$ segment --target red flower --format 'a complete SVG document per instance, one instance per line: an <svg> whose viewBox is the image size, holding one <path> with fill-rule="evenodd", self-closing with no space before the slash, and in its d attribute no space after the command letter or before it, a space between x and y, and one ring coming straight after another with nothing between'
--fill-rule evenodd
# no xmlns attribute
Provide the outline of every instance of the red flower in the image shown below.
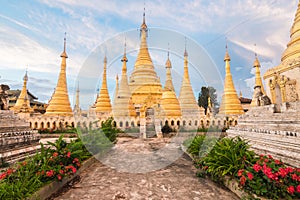
<svg viewBox="0 0 300 200"><path fill-rule="evenodd" d="M22 164L24 166L28 163L25 161L23 161Z"/></svg>
<svg viewBox="0 0 300 200"><path fill-rule="evenodd" d="M274 160L275 162L275 164L280 165L281 163L282 162L278 160Z"/></svg>
<svg viewBox="0 0 300 200"><path fill-rule="evenodd" d="M54 171L52 170L50 170L46 172L46 176L48 177L52 177L54 175Z"/></svg>
<svg viewBox="0 0 300 200"><path fill-rule="evenodd" d="M242 175L244 171L243 169L240 169L237 174L239 177L242 176Z"/></svg>
<svg viewBox="0 0 300 200"><path fill-rule="evenodd" d="M7 175L6 172L2 173L0 176L0 180L5 179Z"/></svg>
<svg viewBox="0 0 300 200"><path fill-rule="evenodd" d="M299 184L296 188L296 190L299 194L300 192L300 186Z"/></svg>
<svg viewBox="0 0 300 200"><path fill-rule="evenodd" d="M68 152L67 155L68 158L72 157L71 156L71 152Z"/></svg>
<svg viewBox="0 0 300 200"><path fill-rule="evenodd" d="M292 174L292 179L296 181L300 178L296 175L298 174Z"/></svg>
<svg viewBox="0 0 300 200"><path fill-rule="evenodd" d="M63 179L62 178L62 177L59 173L57 176L58 181L59 180Z"/></svg>
<svg viewBox="0 0 300 200"><path fill-rule="evenodd" d="M274 158L270 155L268 155L269 159L273 159Z"/></svg>
<svg viewBox="0 0 300 200"><path fill-rule="evenodd" d="M9 174L13 173L13 169L10 169L10 168L6 171L7 175L11 175Z"/></svg>
<svg viewBox="0 0 300 200"><path fill-rule="evenodd" d="M64 171L63 170L59 170L60 175L61 174L64 174Z"/></svg>
<svg viewBox="0 0 300 200"><path fill-rule="evenodd" d="M288 193L293 194L294 194L295 190L294 186L289 186L287 189Z"/></svg>
<svg viewBox="0 0 300 200"><path fill-rule="evenodd" d="M79 159L78 158L74 158L73 163L75 163L79 162Z"/></svg>
<svg viewBox="0 0 300 200"><path fill-rule="evenodd" d="M247 174L249 180L252 180L253 178L253 174L249 172Z"/></svg>
<svg viewBox="0 0 300 200"><path fill-rule="evenodd" d="M278 174L283 178L288 174L288 171L284 168L279 168L279 170Z"/></svg>
<svg viewBox="0 0 300 200"><path fill-rule="evenodd" d="M243 187L245 185L246 179L243 175L240 179L240 183Z"/></svg>
<svg viewBox="0 0 300 200"><path fill-rule="evenodd" d="M253 167L253 169L257 172L258 172L263 168L258 164L254 164Z"/></svg>
<svg viewBox="0 0 300 200"><path fill-rule="evenodd" d="M58 152L54 152L53 155L53 157L57 157L58 156Z"/></svg>

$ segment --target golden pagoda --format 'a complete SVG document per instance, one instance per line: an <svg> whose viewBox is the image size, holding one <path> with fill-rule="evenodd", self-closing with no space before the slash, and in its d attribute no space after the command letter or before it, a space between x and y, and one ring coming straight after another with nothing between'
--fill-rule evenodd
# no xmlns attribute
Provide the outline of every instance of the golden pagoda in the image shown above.
<svg viewBox="0 0 300 200"><path fill-rule="evenodd" d="M171 62L169 58L169 51L168 54L168 58L166 62L166 80L165 85L163 91L161 102L161 106L163 110L165 117L170 118L174 118L181 117L181 112L180 105L175 93L173 83L172 81L171 70L172 67Z"/></svg>
<svg viewBox="0 0 300 200"><path fill-rule="evenodd" d="M131 93L128 85L127 70L127 64L126 64L128 60L126 56L126 43L125 45L123 58L121 60L122 64L123 62L122 69L122 74L120 84L120 86L117 85L117 89L115 93L116 93L113 109L113 114L114 118L127 117L132 116L132 117L136 116L136 114L131 98Z"/></svg>
<svg viewBox="0 0 300 200"><path fill-rule="evenodd" d="M106 72L107 68L107 59L105 55L104 60L104 66L103 73L102 84L99 95L96 102L95 108L95 112L100 114L107 113L105 114L110 114L112 110L110 99L107 86L107 76Z"/></svg>
<svg viewBox="0 0 300 200"><path fill-rule="evenodd" d="M190 81L188 69L188 54L185 47L184 58L184 74L180 91L179 100L182 113L183 118L184 117L187 117L193 115L195 116L193 117L200 117L200 112L199 107L195 98L194 94Z"/></svg>
<svg viewBox="0 0 300 200"><path fill-rule="evenodd" d="M157 75L154 69L154 66L148 50L147 39L147 34L148 30L147 26L145 22L145 11L143 17L143 22L140 28L140 47L139 51L134 67L134 69L130 77L129 85L132 96L132 100L135 105L142 105L150 95L153 102L153 104L157 104L161 98L162 92L162 88L159 77Z"/></svg>
<svg viewBox="0 0 300 200"><path fill-rule="evenodd" d="M235 89L230 70L230 57L228 52L227 45L226 46L226 52L224 60L225 64L225 70L224 91L220 107L219 114L226 115L237 115L244 114L244 110L243 110L242 106Z"/></svg>
<svg viewBox="0 0 300 200"><path fill-rule="evenodd" d="M23 86L20 94L17 100L15 105L11 108L10 109L14 111L16 113L32 113L33 111L33 110L30 106L30 102L28 97L27 88L27 80L28 82L27 70L23 79Z"/></svg>
<svg viewBox="0 0 300 200"><path fill-rule="evenodd" d="M66 75L66 60L68 57L66 51L66 36L64 39L64 49L61 55L60 54L61 59L62 57L61 68L58 80L57 85L53 94L49 102L45 115L52 116L73 116L73 113L70 104L68 93Z"/></svg>
<svg viewBox="0 0 300 200"><path fill-rule="evenodd" d="M260 72L260 68L261 66L259 61L257 57L257 55L255 52L255 60L253 66L255 69L255 87L258 86L262 87L261 88L261 91L264 95L265 93L264 87L263 85ZM252 101L250 105L253 106L255 106L255 100L254 102L255 94L253 94L253 96Z"/></svg>
<svg viewBox="0 0 300 200"><path fill-rule="evenodd" d="M285 50L282 55L281 59L281 63L277 66L270 69L264 74L263 78L265 79L266 83L267 91L266 89L267 95L271 97L272 103L279 104L285 102L292 102L300 100L300 85L299 81L300 77L299 69L300 65L300 33L300 0L298 6L294 20L293 24L290 30L290 40Z"/></svg>
<svg viewBox="0 0 300 200"><path fill-rule="evenodd" d="M74 114L79 115L81 115L81 110L79 100L79 96L80 90L79 89L79 85L78 83L76 91L76 95L74 109L73 110Z"/></svg>

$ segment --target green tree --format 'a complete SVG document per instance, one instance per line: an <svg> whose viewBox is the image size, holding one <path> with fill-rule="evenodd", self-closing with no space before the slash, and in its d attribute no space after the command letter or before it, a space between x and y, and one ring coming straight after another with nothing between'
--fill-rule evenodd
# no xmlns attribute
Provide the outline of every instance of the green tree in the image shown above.
<svg viewBox="0 0 300 200"><path fill-rule="evenodd" d="M216 90L215 88L210 86L206 87L203 86L201 89L201 92L199 94L198 101L198 105L204 108L205 110L205 114L207 113L208 103L208 98L209 96L211 100L211 104L212 104L214 108L218 106Z"/></svg>

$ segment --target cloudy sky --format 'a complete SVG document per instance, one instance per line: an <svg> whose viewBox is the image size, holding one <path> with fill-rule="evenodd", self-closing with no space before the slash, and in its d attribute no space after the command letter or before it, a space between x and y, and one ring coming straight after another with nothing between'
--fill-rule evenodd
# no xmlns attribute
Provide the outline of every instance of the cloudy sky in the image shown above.
<svg viewBox="0 0 300 200"><path fill-rule="evenodd" d="M142 21L144 3L146 10L146 20L149 30L148 38L151 55L163 85L164 77L163 72L167 49L170 49L170 57L173 67L173 75L177 94L181 83L180 77L183 65L182 56L185 44L185 36L192 67L190 72L195 95L199 93L202 85L210 85L218 88L218 96L222 94L221 87L213 81L214 77L224 77L224 57L226 37L231 58L231 71L233 75L236 91L242 91L244 97L251 97L254 80L254 73L252 66L254 59L254 50L258 54L262 67L262 74L270 67L278 65L283 51L289 39L289 31L292 24L297 7L298 0L213 0L209 1L201 0L188 0L184 1L160 0L147 1L129 0L29 0L25 1L13 0L1 0L0 15L0 84L7 84L13 89L20 89L22 85L22 79L27 67L29 78L28 89L43 102L48 102L56 84L61 60L59 56L62 51L64 33L67 32L67 52L69 57L67 61L67 75L70 100L72 104L77 80L84 75L80 83L83 95L89 93L89 101L84 99L84 108L93 102L101 81L101 71L103 55L105 51L109 60L108 79L109 89L112 98L114 91L116 74L120 74L121 65L120 60L123 49L124 40L126 36L129 61L128 66L129 73L132 71L139 43L139 33L138 29ZM93 62L99 69L91 68L88 70L96 75L96 79L88 79L85 75L93 54L98 55ZM213 66L215 70L205 72L205 65L207 69ZM119 41L118 45L110 41ZM83 87L92 84L91 88Z"/></svg>

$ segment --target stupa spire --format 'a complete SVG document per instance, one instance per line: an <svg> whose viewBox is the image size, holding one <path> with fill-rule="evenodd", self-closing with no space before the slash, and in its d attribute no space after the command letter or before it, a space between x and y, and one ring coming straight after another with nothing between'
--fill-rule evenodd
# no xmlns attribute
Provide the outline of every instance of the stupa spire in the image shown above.
<svg viewBox="0 0 300 200"><path fill-rule="evenodd" d="M182 113L183 118L184 117L187 117L192 115L196 116L200 116L200 114L199 107L195 98L194 94L190 81L188 69L188 54L186 48L186 42L185 42L184 61L184 74L180 91L179 100Z"/></svg>
<svg viewBox="0 0 300 200"><path fill-rule="evenodd" d="M81 112L80 106L79 95L80 95L79 82L77 84L76 92L75 103L73 112L77 114L78 116Z"/></svg>
<svg viewBox="0 0 300 200"><path fill-rule="evenodd" d="M102 84L99 95L97 99L95 111L97 112L95 113L103 113L110 114L112 110L109 93L108 94L107 81L107 58L105 54L103 62L103 71Z"/></svg>
<svg viewBox="0 0 300 200"><path fill-rule="evenodd" d="M136 61L134 65L134 69L130 77L129 84L130 90L132 94L132 99L133 103L141 105L145 103L146 99L150 96L157 101L161 98L162 91L162 87L159 78L156 73L154 67L150 54L148 50L147 39L147 35L148 29L146 23L145 14L144 10L143 18L143 22L140 28L140 46L138 54Z"/></svg>
<svg viewBox="0 0 300 200"><path fill-rule="evenodd" d="M27 69L26 68L26 72L23 79L23 86L20 94L17 100L15 105L10 109L12 110L16 113L29 113L33 112L33 110L30 106L30 101L28 97L27 86L28 77L27 73Z"/></svg>
<svg viewBox="0 0 300 200"><path fill-rule="evenodd" d="M230 70L230 56L229 56L227 44L226 45L226 51L224 59L225 65L225 72L224 89L224 93L222 97L222 102L221 102L219 114L230 115L236 115L243 114L244 112L242 106L235 89Z"/></svg>
<svg viewBox="0 0 300 200"><path fill-rule="evenodd" d="M124 54L121 60L122 64L122 74L120 84L118 91L113 110L113 114L116 119L118 119L120 117L126 117L135 116L136 114L133 104L131 100L131 94L128 83L127 72L127 62L128 60L126 56L126 42L125 40L124 49Z"/></svg>
<svg viewBox="0 0 300 200"><path fill-rule="evenodd" d="M66 34L65 32L64 43L64 48L62 53L60 56L62 59L61 64L61 68L56 88L49 102L45 115L49 115L72 116L73 114L70 104L68 93L67 85L66 72L66 60L68 57L66 51Z"/></svg>
<svg viewBox="0 0 300 200"><path fill-rule="evenodd" d="M166 63L166 80L163 93L162 96L161 102L161 106L163 110L165 117L170 118L175 118L180 117L182 116L181 111L180 104L176 96L176 95L172 81L171 71L172 65L171 67L171 62L169 58L169 49L168 52L168 57Z"/></svg>
<svg viewBox="0 0 300 200"><path fill-rule="evenodd" d="M171 69L172 67L171 62L169 58L169 51L168 49L168 53L167 56L168 54L167 60L165 65L166 67L166 80L164 88L164 90L170 90L175 91L174 88L171 75Z"/></svg>
<svg viewBox="0 0 300 200"><path fill-rule="evenodd" d="M300 56L300 50L299 52L300 46L300 42L299 44L300 36L299 37L300 29L300 0L298 3L298 7L296 12L293 24L290 30L290 40L285 51L283 53L281 59L282 64L284 61L291 60Z"/></svg>

